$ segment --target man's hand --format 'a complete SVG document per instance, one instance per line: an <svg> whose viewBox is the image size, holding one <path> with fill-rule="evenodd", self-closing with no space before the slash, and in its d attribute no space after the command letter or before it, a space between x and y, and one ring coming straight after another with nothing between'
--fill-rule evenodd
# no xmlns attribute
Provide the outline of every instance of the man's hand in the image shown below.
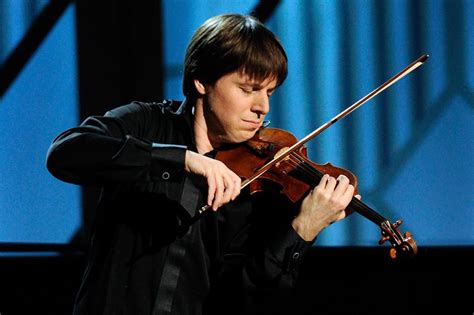
<svg viewBox="0 0 474 315"><path fill-rule="evenodd" d="M241 186L241 178L231 170L222 162L205 156L192 151L187 150L185 160L185 169L187 172L202 176L206 178L208 186L208 193L207 204L215 211L221 206L235 199L240 194Z"/></svg>
<svg viewBox="0 0 474 315"><path fill-rule="evenodd" d="M337 180L333 177L326 174L322 178L320 182L304 199L300 208L300 212L292 222L293 227L298 234L304 239L308 241L312 240L325 228L332 223L341 220L346 217L346 212L344 211L352 199L354 192L354 186L349 183L349 179L345 175L340 175ZM360 199L359 195L355 196Z"/></svg>

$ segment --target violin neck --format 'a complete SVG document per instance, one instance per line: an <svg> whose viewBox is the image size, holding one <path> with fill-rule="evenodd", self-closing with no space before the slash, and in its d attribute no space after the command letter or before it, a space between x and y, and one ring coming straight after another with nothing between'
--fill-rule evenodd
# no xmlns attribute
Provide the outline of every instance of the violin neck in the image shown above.
<svg viewBox="0 0 474 315"><path fill-rule="evenodd" d="M387 221L387 219L358 199L354 197L353 197L348 207L349 210L352 210L360 214L377 225L378 226L380 226L383 222Z"/></svg>
<svg viewBox="0 0 474 315"><path fill-rule="evenodd" d="M312 187L318 185L323 175L322 173L310 164L304 161L301 161L298 166L293 169L291 176L297 176L298 179L302 180ZM347 208L351 211L354 211L358 213L374 223L379 227L383 222L388 220L357 198L353 197L350 203Z"/></svg>

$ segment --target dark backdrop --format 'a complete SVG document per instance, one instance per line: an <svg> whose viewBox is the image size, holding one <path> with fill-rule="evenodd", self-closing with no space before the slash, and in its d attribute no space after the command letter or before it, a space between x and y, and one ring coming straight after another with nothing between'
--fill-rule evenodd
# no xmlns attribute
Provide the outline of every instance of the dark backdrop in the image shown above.
<svg viewBox="0 0 474 315"><path fill-rule="evenodd" d="M302 270L295 292L277 291L266 297L259 299L261 314L385 314L436 314L440 312L450 314L472 314L474 307L472 292L474 256L474 247L422 247L417 257L407 261L393 261L387 257L387 248L361 247L312 248L302 265ZM85 262L84 256L79 252L65 248L57 248L52 251L44 251L42 256L37 252L31 257L20 256L2 257L0 261L0 311L1 315L32 314L71 314L74 297L79 285ZM8 249L11 255L12 248L2 246L0 250L3 254ZM222 313L226 314L224 304Z"/></svg>

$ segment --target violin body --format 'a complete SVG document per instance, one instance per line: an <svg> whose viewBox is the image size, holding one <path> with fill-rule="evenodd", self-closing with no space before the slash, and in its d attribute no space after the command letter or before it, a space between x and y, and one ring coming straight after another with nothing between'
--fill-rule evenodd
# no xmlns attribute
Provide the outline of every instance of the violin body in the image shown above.
<svg viewBox="0 0 474 315"><path fill-rule="evenodd" d="M353 173L345 169L337 167L329 163L321 165L308 160L306 147L302 146L297 152L298 160L296 161L290 157L278 163L256 180L250 184L250 194L268 189L277 190L286 195L292 202L296 202L306 195L309 190L319 183L320 178L310 178L303 172L298 172L297 167L304 163L308 165L323 174L327 174L336 178L341 174L346 176L355 188L354 196L358 194L357 187L357 178ZM273 128L265 128L259 130L254 137L243 144L229 147L219 151L216 156L217 159L225 163L230 169L243 178L249 178L261 167L271 160L281 152L297 142L296 137L289 132L281 129Z"/></svg>

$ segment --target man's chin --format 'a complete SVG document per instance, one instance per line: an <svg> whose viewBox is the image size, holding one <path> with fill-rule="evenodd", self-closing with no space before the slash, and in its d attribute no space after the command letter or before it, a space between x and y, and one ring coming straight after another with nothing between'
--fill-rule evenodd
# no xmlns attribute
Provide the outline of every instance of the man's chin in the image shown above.
<svg viewBox="0 0 474 315"><path fill-rule="evenodd" d="M247 131L242 133L239 138L241 138L240 139L239 143L248 141L249 140L254 137L258 130L250 130L252 131Z"/></svg>

